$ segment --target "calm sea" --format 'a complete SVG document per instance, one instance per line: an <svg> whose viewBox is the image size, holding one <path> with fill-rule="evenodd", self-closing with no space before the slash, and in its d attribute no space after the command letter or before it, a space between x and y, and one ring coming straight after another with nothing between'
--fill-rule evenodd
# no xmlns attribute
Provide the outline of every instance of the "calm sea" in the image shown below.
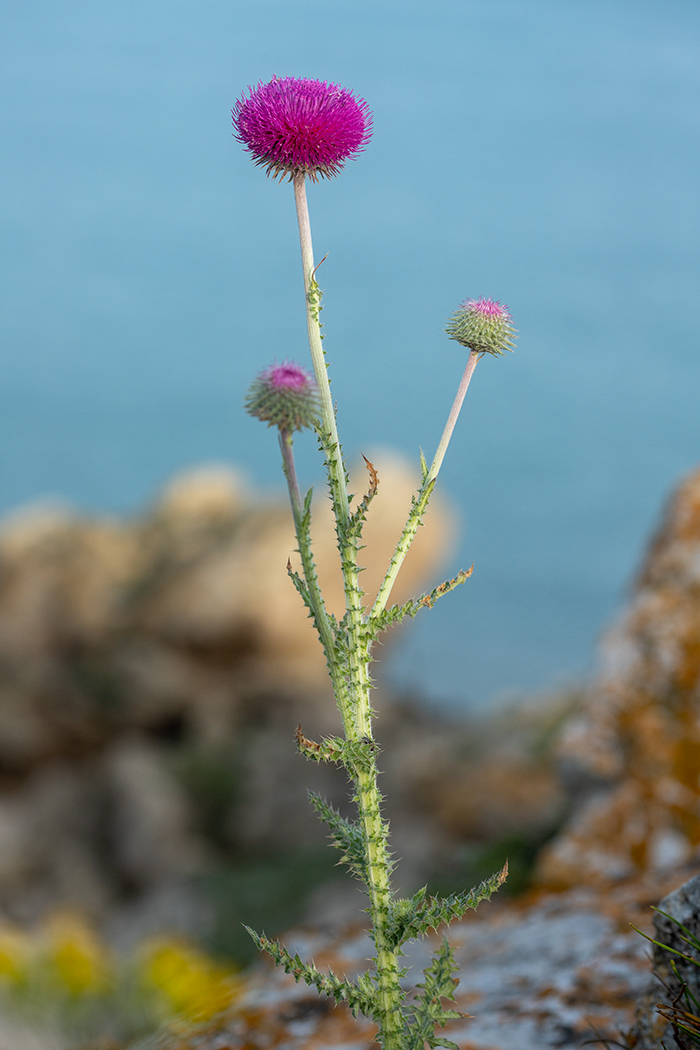
<svg viewBox="0 0 700 1050"><path fill-rule="evenodd" d="M341 177L310 192L316 247L323 254L327 342L347 453L391 445L412 456L434 448L463 365L461 350L441 333L446 318L463 298L488 294L508 303L521 334L515 356L481 363L443 473L443 484L461 514L462 544L444 571L475 561L474 579L417 623L393 653L393 681L436 702L457 705L559 686L591 672L597 636L618 609L664 498L680 476L700 462L700 237L700 7L695 0L352 0L230 0L8 1L0 14L2 155L2 358L0 364L0 507L54 495L86 509L134 512L176 471L199 462L234 461L267 490L280 483L275 441L239 409L250 376L273 358L306 355L291 190L265 181L230 136L229 109L244 87L277 73L339 81L367 98L375 114L372 146ZM306 479L319 476L310 445L300 455Z"/></svg>

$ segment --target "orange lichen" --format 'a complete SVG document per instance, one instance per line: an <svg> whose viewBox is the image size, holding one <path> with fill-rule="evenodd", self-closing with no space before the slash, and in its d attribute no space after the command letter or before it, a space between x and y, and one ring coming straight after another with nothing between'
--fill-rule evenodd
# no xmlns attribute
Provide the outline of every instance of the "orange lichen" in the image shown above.
<svg viewBox="0 0 700 1050"><path fill-rule="evenodd" d="M578 731L573 745L578 763L616 772L616 781L607 794L584 813L578 814L542 857L539 874L548 885L569 885L582 881L599 881L683 861L700 845L700 591L698 567L700 563L700 470L686 482L671 502L639 578L631 608L606 644L617 670L602 677L590 695L586 726Z"/></svg>

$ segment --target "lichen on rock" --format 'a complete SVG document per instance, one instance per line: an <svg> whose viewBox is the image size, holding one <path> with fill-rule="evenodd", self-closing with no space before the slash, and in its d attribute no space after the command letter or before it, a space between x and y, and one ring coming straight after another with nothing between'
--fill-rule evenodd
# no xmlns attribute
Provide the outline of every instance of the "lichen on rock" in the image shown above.
<svg viewBox="0 0 700 1050"><path fill-rule="evenodd" d="M628 877L643 870L668 868L691 860L700 846L700 470L686 480L671 499L638 578L630 606L603 642L603 668L589 695L583 715L568 727L560 746L561 759L598 780L598 791L542 855L538 875L545 884L562 886Z"/></svg>

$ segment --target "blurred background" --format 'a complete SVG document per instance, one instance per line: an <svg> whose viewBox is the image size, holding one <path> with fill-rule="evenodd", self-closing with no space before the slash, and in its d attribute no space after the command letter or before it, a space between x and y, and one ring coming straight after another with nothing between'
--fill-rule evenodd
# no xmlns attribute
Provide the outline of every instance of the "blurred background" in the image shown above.
<svg viewBox="0 0 700 1050"><path fill-rule="evenodd" d="M447 317L465 297L490 296L508 304L521 335L515 355L480 364L442 474L440 496L402 584L407 594L475 562L469 582L388 642L378 669L382 741L403 886L454 887L511 857L513 892L526 885L535 858L591 788L625 773L612 759L562 760L559 743L582 710L600 710L600 676L593 675L597 637L625 605L664 500L700 459L698 315L700 140L700 9L690 0L529 0L358 0L353 3L124 0L120 5L24 0L0 12L2 159L0 455L0 908L22 928L75 905L124 951L162 929L180 931L240 965L252 956L241 919L274 931L306 915L330 924L355 916L362 900L342 885L304 798L309 783L346 806L343 776L305 766L295 754L289 725L318 735L335 729L322 661L282 570L293 545L276 440L240 408L249 382L271 359L308 358L292 190L265 179L231 136L230 108L246 87L277 74L339 81L366 99L374 113L374 140L339 178L309 190L316 256L324 256L325 330L347 459L373 458L382 483L374 513L368 581L381 572L409 501L420 447L432 455L464 366L464 352L442 333ZM317 486L319 560L330 582L334 557L314 442L301 436L296 443L302 483Z"/></svg>
<svg viewBox="0 0 700 1050"><path fill-rule="evenodd" d="M398 448L415 462L420 443L429 453L436 444L463 365L462 351L441 332L447 317L463 297L489 295L507 302L521 333L517 355L481 367L441 481L460 513L461 545L446 558L445 571L476 561L470 588L418 624L394 656L394 681L445 704L458 705L565 682L590 668L594 639L618 604L662 496L699 458L700 419L695 406L700 361L694 300L700 260L698 237L700 12L691 0L616 0L447 2L261 3L126 1L120 5L28 2L3 8L3 345L0 500L5 508L51 495L86 509L134 513L173 472L204 461L235 462L261 487L280 489L276 444L239 410L252 374L275 357L306 355L292 191L264 179L231 137L229 109L247 85L277 74L335 79L366 97L374 112L375 138L364 156L310 194L317 254L330 253L324 271L326 333L344 440L351 459L380 444ZM301 471L309 483L320 478L312 446Z"/></svg>

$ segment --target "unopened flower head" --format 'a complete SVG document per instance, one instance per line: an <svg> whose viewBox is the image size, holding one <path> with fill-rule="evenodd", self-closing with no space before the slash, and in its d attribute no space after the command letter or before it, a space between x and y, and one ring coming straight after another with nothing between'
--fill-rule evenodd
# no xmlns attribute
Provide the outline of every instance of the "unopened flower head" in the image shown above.
<svg viewBox="0 0 700 1050"><path fill-rule="evenodd" d="M318 418L319 408L317 389L313 378L299 365L292 361L285 361L280 364L273 364L261 372L251 385L245 400L245 407L249 414L288 433L314 426Z"/></svg>
<svg viewBox="0 0 700 1050"><path fill-rule="evenodd" d="M258 164L266 167L266 173L275 177L306 175L315 181L318 176L333 177L342 170L345 161L364 149L371 138L372 119L368 104L340 86L317 80L291 77L275 78L268 83L260 83L237 101L232 113L235 136L242 143Z"/></svg>
<svg viewBox="0 0 700 1050"><path fill-rule="evenodd" d="M499 302L486 298L466 300L450 319L445 330L450 337L471 350L481 353L501 354L506 350L513 350L515 343L514 339L516 332L512 324L512 318L506 307Z"/></svg>

